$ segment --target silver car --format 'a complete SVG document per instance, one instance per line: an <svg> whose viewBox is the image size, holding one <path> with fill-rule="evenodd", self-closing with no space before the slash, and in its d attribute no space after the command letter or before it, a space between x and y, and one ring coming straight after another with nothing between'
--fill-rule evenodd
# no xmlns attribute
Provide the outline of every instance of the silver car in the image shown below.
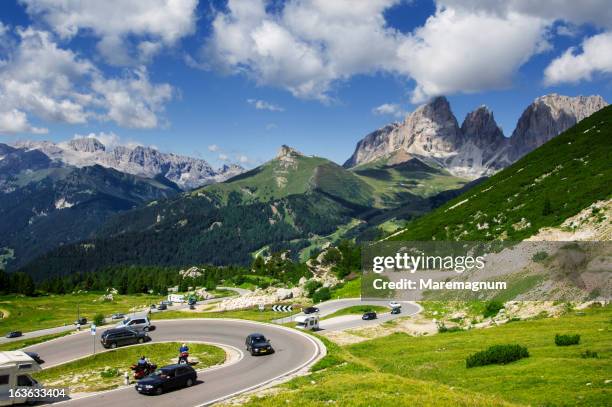
<svg viewBox="0 0 612 407"><path fill-rule="evenodd" d="M137 316L135 317L128 317L124 319L121 323L117 324L117 327L126 327L138 331L143 331L148 332L150 328L151 324L147 316Z"/></svg>

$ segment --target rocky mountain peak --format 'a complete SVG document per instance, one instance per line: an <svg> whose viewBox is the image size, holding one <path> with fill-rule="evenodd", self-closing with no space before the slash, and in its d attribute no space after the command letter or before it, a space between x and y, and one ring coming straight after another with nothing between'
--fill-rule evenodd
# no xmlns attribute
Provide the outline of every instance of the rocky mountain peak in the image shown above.
<svg viewBox="0 0 612 407"><path fill-rule="evenodd" d="M106 151L105 145L95 138L91 137L79 137L69 141L68 144L73 150L78 152L95 153L101 151Z"/></svg>
<svg viewBox="0 0 612 407"><path fill-rule="evenodd" d="M548 141L578 122L604 107L608 105L600 95L571 97L557 94L550 94L538 98L524 110L511 137L512 148L511 152L513 159L517 159Z"/></svg>
<svg viewBox="0 0 612 407"><path fill-rule="evenodd" d="M278 159L288 158L298 156L302 156L302 153L301 153L295 149L286 145L282 145L279 150L276 157Z"/></svg>
<svg viewBox="0 0 612 407"><path fill-rule="evenodd" d="M482 105L468 114L467 114L461 126L461 131L467 141L472 141L475 145L484 146L490 146L499 143L504 140L503 132L496 122L492 111L486 105Z"/></svg>

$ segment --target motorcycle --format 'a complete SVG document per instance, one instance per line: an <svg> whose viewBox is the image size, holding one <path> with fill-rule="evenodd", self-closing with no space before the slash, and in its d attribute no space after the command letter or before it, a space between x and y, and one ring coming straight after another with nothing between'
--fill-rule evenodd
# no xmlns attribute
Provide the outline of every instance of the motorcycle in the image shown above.
<svg viewBox="0 0 612 407"><path fill-rule="evenodd" d="M143 365L136 364L131 366L131 370L134 371L134 378L135 380L139 380L153 373L154 373L157 368L157 365L148 363Z"/></svg>
<svg viewBox="0 0 612 407"><path fill-rule="evenodd" d="M187 352L182 352L179 354L178 363L179 364L189 364L188 359L189 353Z"/></svg>

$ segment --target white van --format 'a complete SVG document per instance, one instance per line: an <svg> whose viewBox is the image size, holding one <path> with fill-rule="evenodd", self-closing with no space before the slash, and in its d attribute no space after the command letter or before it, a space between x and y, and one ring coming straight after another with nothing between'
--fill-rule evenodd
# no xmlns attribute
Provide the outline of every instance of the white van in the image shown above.
<svg viewBox="0 0 612 407"><path fill-rule="evenodd" d="M319 315L303 315L295 317L296 324L296 328L307 330L319 330Z"/></svg>
<svg viewBox="0 0 612 407"><path fill-rule="evenodd" d="M175 303L182 303L186 302L185 297L185 295L181 294L169 294L167 298L168 301Z"/></svg>
<svg viewBox="0 0 612 407"><path fill-rule="evenodd" d="M6 406L16 404L25 403L29 401L27 397L11 397L11 390L14 391L18 388L26 388L39 389L43 387L34 379L29 375L42 369L40 365L32 358L22 351L6 351L0 353L0 406Z"/></svg>

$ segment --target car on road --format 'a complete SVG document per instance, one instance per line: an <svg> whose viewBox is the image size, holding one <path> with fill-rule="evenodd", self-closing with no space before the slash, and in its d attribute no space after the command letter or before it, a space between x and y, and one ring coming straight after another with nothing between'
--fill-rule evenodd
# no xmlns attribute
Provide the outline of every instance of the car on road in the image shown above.
<svg viewBox="0 0 612 407"><path fill-rule="evenodd" d="M150 340L150 337L146 333L127 328L113 328L107 330L102 334L101 339L102 346L107 349L109 348L113 349L119 346L129 345L138 343L141 344Z"/></svg>
<svg viewBox="0 0 612 407"><path fill-rule="evenodd" d="M389 303L389 307L394 308L399 308L401 307L401 303L400 303L396 301L392 301Z"/></svg>
<svg viewBox="0 0 612 407"><path fill-rule="evenodd" d="M189 298L188 303L188 305L195 305L197 302L198 301L194 298Z"/></svg>
<svg viewBox="0 0 612 407"><path fill-rule="evenodd" d="M270 354L274 352L269 340L262 334L254 333L247 336L245 343L246 347L246 350L250 352L252 356L266 354Z"/></svg>
<svg viewBox="0 0 612 407"><path fill-rule="evenodd" d="M74 323L74 325L83 325L87 324L87 319L84 317L79 317Z"/></svg>
<svg viewBox="0 0 612 407"><path fill-rule="evenodd" d="M111 316L112 321L113 320L118 320L123 319L125 318L125 314L121 313L116 313Z"/></svg>
<svg viewBox="0 0 612 407"><path fill-rule="evenodd" d="M157 306L157 310L160 311L167 310L167 306L166 305L162 303Z"/></svg>
<svg viewBox="0 0 612 407"><path fill-rule="evenodd" d="M156 309L157 307L157 305L155 304L151 304L150 307L150 309Z"/></svg>
<svg viewBox="0 0 612 407"><path fill-rule="evenodd" d="M163 304L167 306L172 306L173 304L173 302L168 300L165 300L160 303Z"/></svg>
<svg viewBox="0 0 612 407"><path fill-rule="evenodd" d="M394 309L393 307L390 313L393 314L400 314L401 312L401 308L399 307L395 307Z"/></svg>
<svg viewBox="0 0 612 407"><path fill-rule="evenodd" d="M374 311L370 312L363 313L362 320L372 320L377 318L377 316L376 312L372 312Z"/></svg>
<svg viewBox="0 0 612 407"><path fill-rule="evenodd" d="M138 316L134 317L126 317L123 321L116 325L117 329L118 328L124 327L139 331L143 331L147 332L151 329L151 325L148 317L144 316Z"/></svg>
<svg viewBox="0 0 612 407"><path fill-rule="evenodd" d="M31 352L27 351L29 352L23 352L26 354L30 357L36 362L40 365L41 364L45 363L45 361L40 358L39 354L35 352Z"/></svg>
<svg viewBox="0 0 612 407"><path fill-rule="evenodd" d="M6 338L15 338L20 337L24 334L20 331L12 331L6 334Z"/></svg>
<svg viewBox="0 0 612 407"><path fill-rule="evenodd" d="M165 392L171 390L184 387L190 387L197 382L197 374L192 366L184 364L175 364L162 367L152 374L138 381L135 387L136 391L142 394L151 394L160 395Z"/></svg>
<svg viewBox="0 0 612 407"><path fill-rule="evenodd" d="M310 314L319 312L319 308L310 306L304 309L303 312L305 314Z"/></svg>

